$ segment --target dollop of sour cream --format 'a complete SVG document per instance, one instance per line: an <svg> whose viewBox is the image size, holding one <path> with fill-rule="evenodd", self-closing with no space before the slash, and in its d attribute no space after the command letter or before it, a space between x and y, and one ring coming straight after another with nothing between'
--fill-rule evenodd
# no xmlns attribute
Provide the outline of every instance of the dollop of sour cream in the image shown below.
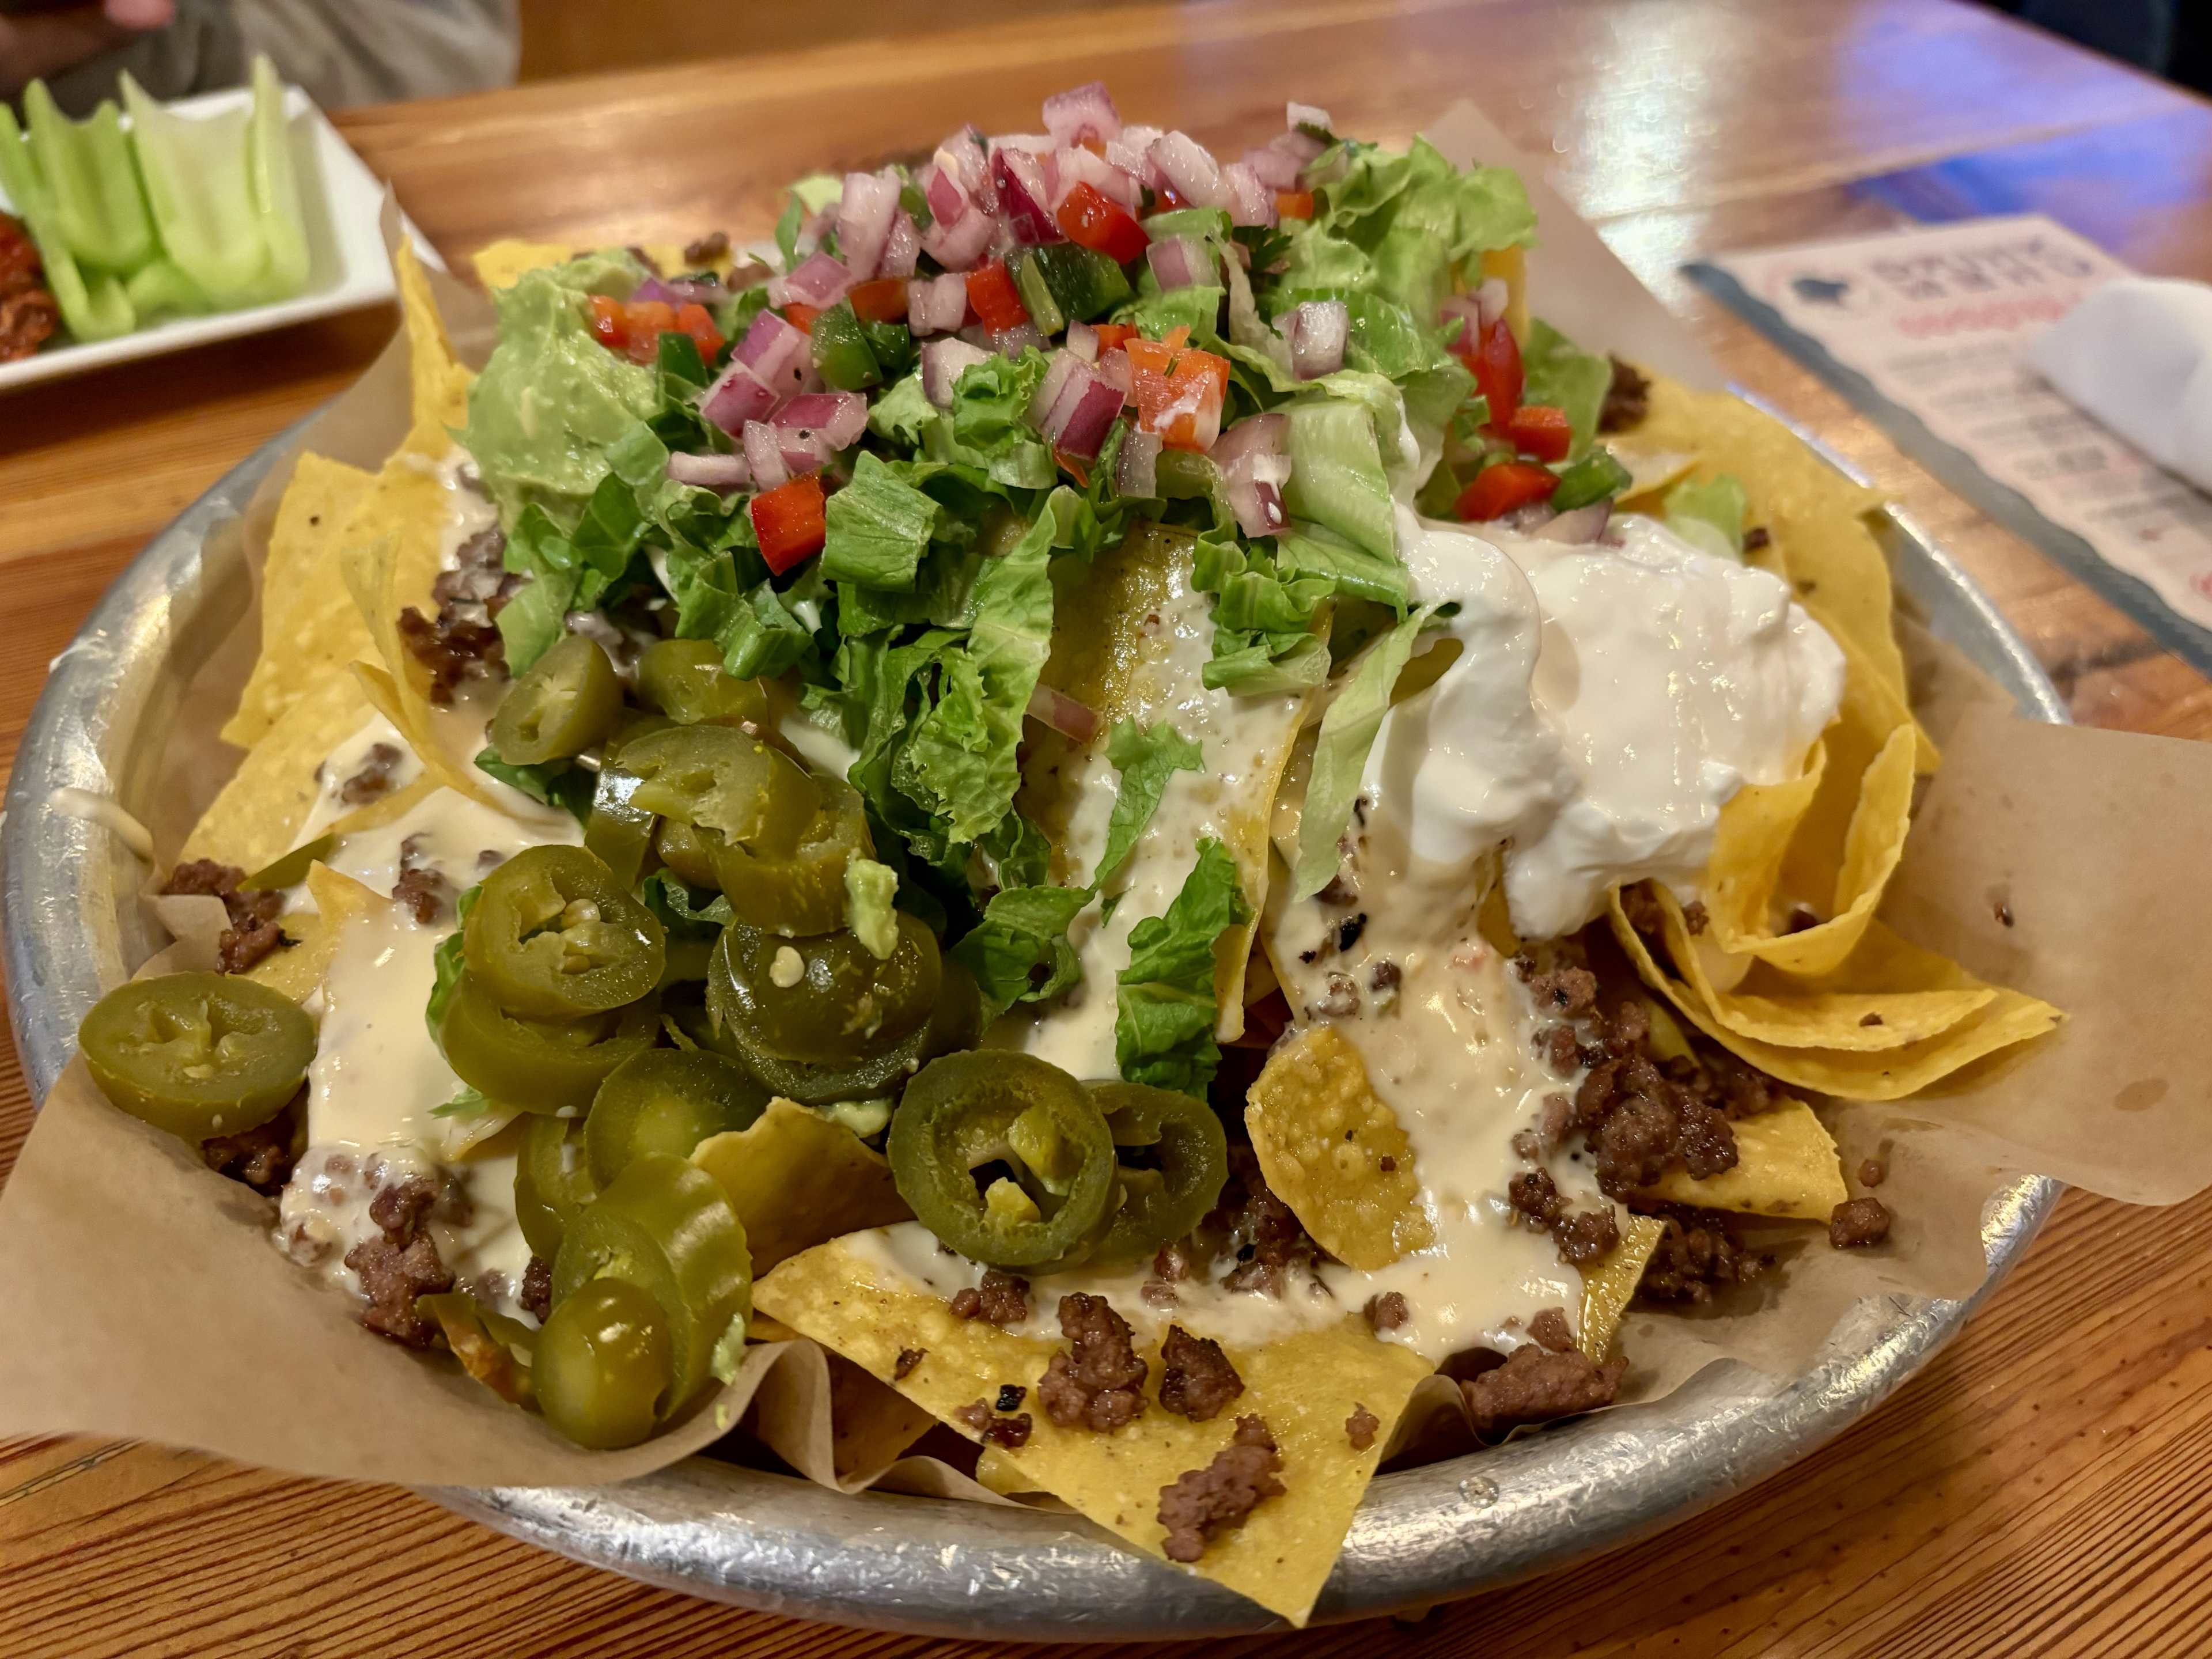
<svg viewBox="0 0 2212 1659"><path fill-rule="evenodd" d="M1423 859L1461 863L1508 842L1504 886L1515 928L1528 938L1556 938L1594 920L1613 885L1652 878L1692 898L1709 860L1722 806L1742 787L1790 779L1838 707L1845 668L1840 650L1773 574L1701 551L1646 516L1623 515L1595 545L1553 543L1428 521L1401 510L1401 546L1421 601L1458 603L1443 637L1458 642L1459 656L1431 686L1392 709L1369 757L1370 799L1407 804L1412 848Z"/></svg>

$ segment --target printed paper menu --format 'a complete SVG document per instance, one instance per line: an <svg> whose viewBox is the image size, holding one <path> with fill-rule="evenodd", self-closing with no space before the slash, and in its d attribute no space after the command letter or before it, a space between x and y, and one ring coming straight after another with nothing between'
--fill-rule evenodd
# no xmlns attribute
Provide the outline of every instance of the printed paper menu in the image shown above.
<svg viewBox="0 0 2212 1659"><path fill-rule="evenodd" d="M2020 493L2045 519L2081 537L2106 562L2148 585L2167 608L2198 627L2212 628L2212 499L2159 467L2065 400L2025 362L2027 343L2101 283L2130 272L2120 262L2050 219L2029 216L1978 220L1860 238L1728 255L1706 262L1773 312L1976 463L1988 477Z"/></svg>

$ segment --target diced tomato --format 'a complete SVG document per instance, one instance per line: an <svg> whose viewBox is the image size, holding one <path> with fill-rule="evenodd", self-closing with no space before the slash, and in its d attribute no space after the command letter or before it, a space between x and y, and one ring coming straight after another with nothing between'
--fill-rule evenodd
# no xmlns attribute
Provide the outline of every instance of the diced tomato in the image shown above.
<svg viewBox="0 0 2212 1659"><path fill-rule="evenodd" d="M1274 193L1279 218L1310 220L1315 215L1315 194L1310 190L1279 191Z"/></svg>
<svg viewBox="0 0 2212 1659"><path fill-rule="evenodd" d="M703 362L711 367L725 345L724 337L715 326L712 315L703 305L688 301L677 308L675 319L676 328L691 337L697 346Z"/></svg>
<svg viewBox="0 0 2212 1659"><path fill-rule="evenodd" d="M1092 461L1073 455L1063 450L1056 448L1053 452L1057 465L1073 477L1078 485L1087 488Z"/></svg>
<svg viewBox="0 0 2212 1659"><path fill-rule="evenodd" d="M784 306L782 313L786 320L803 332L810 334L815 320L820 316L823 308L793 301Z"/></svg>
<svg viewBox="0 0 2212 1659"><path fill-rule="evenodd" d="M1079 182L1070 190L1055 213L1056 221L1071 241L1105 254L1123 264L1142 257L1151 240L1133 217L1088 182Z"/></svg>
<svg viewBox="0 0 2212 1659"><path fill-rule="evenodd" d="M1559 478L1547 468L1530 463L1515 461L1495 464L1482 470L1459 495L1454 509L1462 521L1493 520L1518 508L1549 500L1558 485Z"/></svg>
<svg viewBox="0 0 2212 1659"><path fill-rule="evenodd" d="M865 320L880 322L905 321L909 314L905 280L896 277L882 277L857 284L847 295L857 316Z"/></svg>
<svg viewBox="0 0 2212 1659"><path fill-rule="evenodd" d="M1170 184L1163 183L1155 192L1155 210L1166 211L1180 210L1190 205Z"/></svg>
<svg viewBox="0 0 2212 1659"><path fill-rule="evenodd" d="M711 365L725 343L706 307L692 302L675 307L661 301L623 302L605 295L592 295L589 301L592 331L602 344L642 365L656 361L660 335L675 331L691 336L704 358Z"/></svg>
<svg viewBox="0 0 2212 1659"><path fill-rule="evenodd" d="M773 572L780 575L822 550L826 538L825 497L819 475L809 473L753 497L750 509L762 556Z"/></svg>
<svg viewBox="0 0 2212 1659"><path fill-rule="evenodd" d="M1487 401L1491 422L1503 428L1510 424L1519 410L1524 386L1524 369L1518 346L1503 317L1482 328L1478 340L1470 345L1463 337L1456 350L1475 377L1480 390Z"/></svg>
<svg viewBox="0 0 2212 1659"><path fill-rule="evenodd" d="M1573 436L1565 410L1555 406L1523 404L1502 425L1494 422L1502 435L1511 441L1518 452L1547 462L1563 461L1568 457Z"/></svg>
<svg viewBox="0 0 2212 1659"><path fill-rule="evenodd" d="M1124 349L1127 341L1138 333L1134 325L1101 322L1092 325L1097 338L1100 356L1109 351Z"/></svg>
<svg viewBox="0 0 2212 1659"><path fill-rule="evenodd" d="M1218 436L1231 369L1225 359L1202 350L1180 349L1180 342L1152 342L1139 337L1129 339L1124 347L1131 365L1131 388L1141 430L1160 435L1167 447L1201 453L1210 448Z"/></svg>
<svg viewBox="0 0 2212 1659"><path fill-rule="evenodd" d="M1018 328L1030 320L1004 261L992 258L967 274L966 286L969 304L983 327L995 334Z"/></svg>

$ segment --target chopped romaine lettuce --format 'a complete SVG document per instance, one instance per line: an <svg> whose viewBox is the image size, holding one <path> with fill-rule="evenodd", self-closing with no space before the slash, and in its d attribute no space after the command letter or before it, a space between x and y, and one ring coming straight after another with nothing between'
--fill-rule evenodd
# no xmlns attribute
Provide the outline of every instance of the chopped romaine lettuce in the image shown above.
<svg viewBox="0 0 2212 1659"><path fill-rule="evenodd" d="M1669 491L1664 501L1664 522L1672 532L1703 550L1740 562L1744 554L1744 521L1747 503L1742 484L1731 475L1722 474L1703 483L1687 479Z"/></svg>
<svg viewBox="0 0 2212 1659"><path fill-rule="evenodd" d="M1214 1033L1218 1012L1214 984L1216 943L1224 931L1249 919L1235 861L1221 842L1208 836L1200 842L1195 866L1164 915L1139 920L1130 933L1130 964L1119 974L1115 1030L1116 1063L1122 1079L1202 1096L1220 1061Z"/></svg>
<svg viewBox="0 0 2212 1659"><path fill-rule="evenodd" d="M1411 615L1370 647L1328 708L1317 737L1309 784L1301 815L1293 894L1301 899L1320 890L1337 872L1340 859L1338 843L1359 789L1367 759L1399 676L1411 655L1415 638L1434 612L1425 606Z"/></svg>

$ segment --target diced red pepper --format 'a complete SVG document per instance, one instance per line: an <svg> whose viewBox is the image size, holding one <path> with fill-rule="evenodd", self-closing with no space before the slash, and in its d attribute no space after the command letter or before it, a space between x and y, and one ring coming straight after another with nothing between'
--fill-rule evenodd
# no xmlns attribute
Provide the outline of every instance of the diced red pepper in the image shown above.
<svg viewBox="0 0 2212 1659"><path fill-rule="evenodd" d="M1024 325L1030 319L1004 261L992 258L967 274L966 286L969 304L983 327L996 335Z"/></svg>
<svg viewBox="0 0 2212 1659"><path fill-rule="evenodd" d="M1503 317L1481 328L1479 338L1470 344L1463 336L1455 350L1477 379L1478 387L1487 401L1490 422L1502 428L1510 423L1520 407L1524 385L1524 369L1518 346Z"/></svg>
<svg viewBox="0 0 2212 1659"><path fill-rule="evenodd" d="M625 302L596 294L589 298L592 331L601 343L639 363L650 364L657 359L659 336L671 331L689 334L697 344L703 359L711 364L722 349L724 341L705 307L692 302L673 307L664 301Z"/></svg>
<svg viewBox="0 0 2212 1659"><path fill-rule="evenodd" d="M1131 389L1141 430L1160 435L1166 447L1201 453L1210 448L1218 436L1231 371L1227 361L1206 351L1182 348L1174 334L1187 336L1187 329L1172 331L1170 342L1152 342L1139 337L1129 339L1124 347L1131 365Z"/></svg>
<svg viewBox="0 0 2212 1659"><path fill-rule="evenodd" d="M1079 181L1069 191L1054 214L1057 222L1071 241L1109 256L1118 263L1127 264L1141 257L1152 240L1133 216L1088 182Z"/></svg>
<svg viewBox="0 0 2212 1659"><path fill-rule="evenodd" d="M751 519L762 556L772 572L781 575L822 550L826 538L825 495L818 475L809 473L754 496L750 507Z"/></svg>
<svg viewBox="0 0 2212 1659"><path fill-rule="evenodd" d="M1501 434L1512 442L1518 452L1547 462L1563 461L1569 456L1572 441L1571 428L1565 410L1555 406L1523 404L1503 424L1494 422Z"/></svg>
<svg viewBox="0 0 2212 1659"><path fill-rule="evenodd" d="M814 323L822 313L822 308L792 301L784 307L782 313L786 320L803 332L810 335Z"/></svg>
<svg viewBox="0 0 2212 1659"><path fill-rule="evenodd" d="M1128 340L1136 336L1138 331L1134 325L1101 322L1091 325L1097 337L1098 349L1102 356L1107 352L1125 348Z"/></svg>
<svg viewBox="0 0 2212 1659"><path fill-rule="evenodd" d="M1055 448L1053 453L1057 465L1073 477L1078 485L1087 488L1090 477L1090 469L1094 462L1071 454L1065 450Z"/></svg>
<svg viewBox="0 0 2212 1659"><path fill-rule="evenodd" d="M1464 522L1496 520L1520 507L1548 501L1559 484L1559 477L1543 465L1516 461L1494 464L1481 471L1460 495L1455 507L1456 516Z"/></svg>
<svg viewBox="0 0 2212 1659"><path fill-rule="evenodd" d="M1171 349L1178 349L1185 346L1189 337L1190 331L1188 325L1178 325L1169 331L1161 339L1160 343Z"/></svg>
<svg viewBox="0 0 2212 1659"><path fill-rule="evenodd" d="M896 277L883 277L860 283L846 295L858 318L876 322L904 322L909 313L905 280Z"/></svg>
<svg viewBox="0 0 2212 1659"><path fill-rule="evenodd" d="M1274 193L1279 218L1310 220L1315 215L1315 196L1310 190L1279 191Z"/></svg>

